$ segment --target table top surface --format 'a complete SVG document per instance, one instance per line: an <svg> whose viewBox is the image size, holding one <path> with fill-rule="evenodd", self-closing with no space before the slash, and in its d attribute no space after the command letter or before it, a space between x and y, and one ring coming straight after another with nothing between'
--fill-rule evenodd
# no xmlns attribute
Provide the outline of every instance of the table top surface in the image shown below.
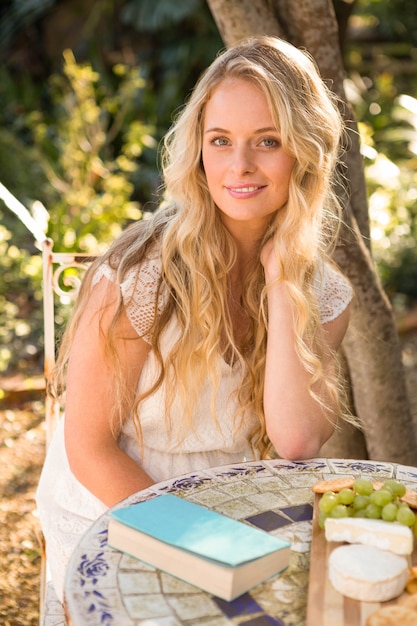
<svg viewBox="0 0 417 626"><path fill-rule="evenodd" d="M311 488L319 480L345 476L366 476L376 480L395 478L417 489L417 468L391 463L371 461L317 458L309 461L289 462L284 460L252 461L198 471L160 483L131 496L118 506L124 506L145 500L163 493L172 493L239 520L248 522L292 543L290 565L284 572L255 587L249 592L231 602L220 600L184 582L109 547L107 541L108 513L101 516L83 537L75 550L68 567L65 588L65 604L71 626L173 626L188 625L224 626L232 624L244 624L248 626L305 626L314 493Z"/></svg>

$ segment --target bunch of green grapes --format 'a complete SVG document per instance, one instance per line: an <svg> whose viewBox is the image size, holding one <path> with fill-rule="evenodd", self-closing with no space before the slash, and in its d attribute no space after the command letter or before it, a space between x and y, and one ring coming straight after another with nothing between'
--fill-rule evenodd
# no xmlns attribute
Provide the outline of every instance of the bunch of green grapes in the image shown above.
<svg viewBox="0 0 417 626"><path fill-rule="evenodd" d="M386 480L380 489L375 490L372 481L366 478L356 478L352 488L345 488L338 492L329 491L323 494L319 502L319 526L323 528L327 517L337 518L354 517L359 517L373 519L379 519L389 522L397 522L403 525L413 528L414 533L417 537L417 525L416 516L407 503L401 500L406 491L406 487L399 481L392 479Z"/></svg>

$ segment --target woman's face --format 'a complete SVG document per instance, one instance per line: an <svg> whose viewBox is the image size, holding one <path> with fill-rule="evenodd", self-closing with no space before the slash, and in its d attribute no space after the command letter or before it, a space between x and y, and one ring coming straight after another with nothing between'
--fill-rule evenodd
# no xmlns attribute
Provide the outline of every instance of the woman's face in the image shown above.
<svg viewBox="0 0 417 626"><path fill-rule="evenodd" d="M222 216L223 221L231 233L238 232L264 231L269 223L272 214L281 209L287 203L290 177L296 159L284 152L266 98L260 88L248 80L227 78L215 89L207 104L204 117L202 159L210 193Z"/></svg>

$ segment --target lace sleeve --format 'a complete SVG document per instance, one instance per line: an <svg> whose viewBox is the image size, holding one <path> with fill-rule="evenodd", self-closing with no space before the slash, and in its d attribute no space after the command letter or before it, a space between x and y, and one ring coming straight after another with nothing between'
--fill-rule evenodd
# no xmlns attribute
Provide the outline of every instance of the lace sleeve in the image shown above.
<svg viewBox="0 0 417 626"><path fill-rule="evenodd" d="M322 268L315 277L314 286L317 295L320 312L320 319L322 324L329 322L337 318L346 308L352 299L353 295L352 289L347 279L335 269L328 264L323 264Z"/></svg>
<svg viewBox="0 0 417 626"><path fill-rule="evenodd" d="M131 268L127 273L124 279L120 284L121 293L128 317L135 331L146 341L150 343L150 331L153 324L155 311L155 302L161 274L161 263L159 259L147 259L138 266ZM105 277L113 282L117 281L116 272L109 265L103 263L97 270L93 280L93 285L97 283L102 277ZM163 294L159 294L157 309L157 313L161 312L166 300Z"/></svg>

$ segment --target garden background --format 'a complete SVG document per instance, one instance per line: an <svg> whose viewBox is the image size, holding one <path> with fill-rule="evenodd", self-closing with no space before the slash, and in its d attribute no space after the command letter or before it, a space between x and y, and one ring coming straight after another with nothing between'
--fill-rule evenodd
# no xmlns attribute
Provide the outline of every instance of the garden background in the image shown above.
<svg viewBox="0 0 417 626"><path fill-rule="evenodd" d="M96 253L105 248L124 227L154 209L158 202L158 145L171 122L173 111L181 106L200 72L209 64L223 44L205 0L174 3L170 0L33 0L26 2L3 0L0 11L0 180L28 209L55 243L55 249ZM347 75L346 90L359 124L368 192L373 254L378 274L395 310L414 418L417 423L417 10L414 0L333 0L341 25L341 42ZM34 494L44 454L44 398L41 280L41 256L31 233L0 200L0 445L0 564L4 574L0 583L0 622L6 626L30 626L37 624L40 556ZM58 322L66 320L64 306L58 313Z"/></svg>

